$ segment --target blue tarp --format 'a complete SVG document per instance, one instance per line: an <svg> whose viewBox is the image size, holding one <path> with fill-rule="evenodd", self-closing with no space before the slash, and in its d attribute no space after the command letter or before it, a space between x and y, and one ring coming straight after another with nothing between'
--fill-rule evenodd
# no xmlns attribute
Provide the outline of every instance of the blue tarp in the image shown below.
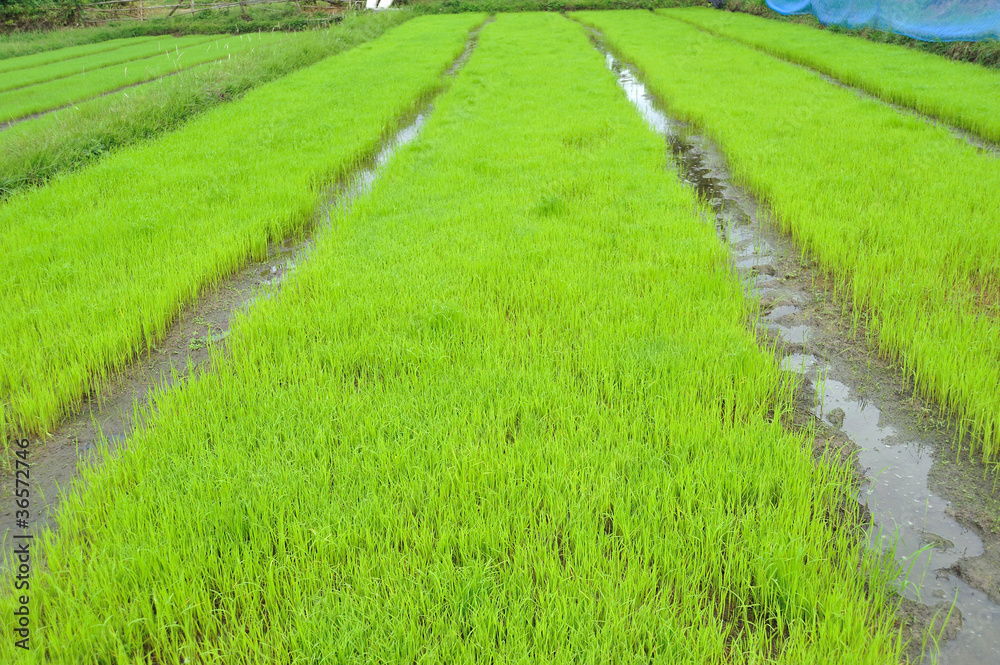
<svg viewBox="0 0 1000 665"><path fill-rule="evenodd" d="M1000 38L1000 0L766 0L768 7L781 14L813 14L821 23L849 28L871 27L927 41L976 41Z"/></svg>

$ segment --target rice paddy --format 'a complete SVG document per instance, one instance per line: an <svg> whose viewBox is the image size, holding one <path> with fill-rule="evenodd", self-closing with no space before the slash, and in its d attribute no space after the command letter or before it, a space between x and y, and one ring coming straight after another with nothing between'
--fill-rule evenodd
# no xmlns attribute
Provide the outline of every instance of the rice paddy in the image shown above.
<svg viewBox="0 0 1000 665"><path fill-rule="evenodd" d="M721 145L738 177L772 206L778 223L833 275L851 317L865 328L884 356L897 360L922 393L959 417L965 437L964 453L992 463L1000 451L1000 402L995 398L1000 375L997 351L1000 346L1000 238L995 231L1000 162L951 136L948 131L829 83L814 74L743 45L705 33L672 18L638 12L581 13L581 20L600 28L611 43L646 73L651 88L678 115L700 126Z"/></svg>
<svg viewBox="0 0 1000 665"><path fill-rule="evenodd" d="M234 54L282 39L295 38L281 33L265 33L230 37L209 37L201 35L178 38L161 38L95 55L72 59L36 68L45 71L19 70L15 75L5 74L0 85L5 91L0 93L0 122L13 120L64 106L124 87L141 83L200 64L230 57ZM28 85L33 75L40 78L38 82Z"/></svg>
<svg viewBox="0 0 1000 665"><path fill-rule="evenodd" d="M822 421L822 374L805 385L768 334L760 298L764 263L741 266L717 236L721 202L705 200L637 109L660 106L713 138L736 180L772 211L777 229L804 259L820 266L841 326L866 333L853 343L896 364L893 376L950 415L962 458L993 465L1000 453L1000 238L995 233L1000 164L946 130L764 52L732 24L700 12L383 14L339 38L334 30L272 39L245 67L219 64L224 85L269 81L191 117L156 105L189 104L191 90L217 90L190 72L144 89L135 108L181 119L32 180L30 166L11 167L0 208L0 427L9 447L4 462L23 467L27 447L45 454L46 438L156 347L187 308L281 242L307 245L292 270L252 300L234 303L224 339L208 338L211 361L136 403L126 438L109 443L100 465L82 465L78 481L57 501L51 528L34 530L30 595L9 552L0 608L29 638L0 640L0 663L498 662L915 663L922 646L945 638L943 627L956 608L906 600L908 575L858 499L866 475ZM240 38L186 37L162 53L158 38L28 55L35 63L0 74L0 99L28 108L35 97L93 95L124 67L155 60L177 69L194 51L217 55ZM8 145L124 107L117 94L11 128ZM593 47L596 39L627 61L659 99L638 98L615 78L615 58ZM887 98L906 88L904 77L864 70L859 85ZM143 126L137 114L90 136ZM86 65L91 93L67 92ZM27 148L0 165L31 162ZM831 381L851 408L851 390Z"/></svg>
<svg viewBox="0 0 1000 665"><path fill-rule="evenodd" d="M754 305L745 300L696 198L663 169L662 145L630 108L578 26L557 15L501 16L483 29L474 55L445 94L416 142L399 153L369 196L336 215L312 256L276 298L259 303L238 325L218 370L158 399L158 410L127 451L66 505L58 537L46 547L48 570L38 577L36 614L45 638L38 659L72 660L103 652L119 660L265 662L329 657L389 661L618 660L636 655L697 663L774 652L779 662L816 662L849 652L859 662L882 663L899 653L887 605L865 603L866 595L887 596L886 573L858 540L857 523L813 517L838 512L850 483L841 469L812 461L799 438L781 428L792 385L744 324ZM442 31L441 23L415 19L406 28ZM555 83L554 68L572 75Z"/></svg>
<svg viewBox="0 0 1000 665"><path fill-rule="evenodd" d="M331 28L303 33L238 52L234 57L191 68L160 79L153 85L134 87L100 96L38 117L19 121L0 132L0 197L4 198L16 191L41 185L56 175L80 168L119 148L144 141L174 129L209 109L242 96L246 91L377 37L390 28L413 17L408 10L351 15Z"/></svg>
<svg viewBox="0 0 1000 665"><path fill-rule="evenodd" d="M66 54L66 58L44 65L18 68L17 70L6 72L0 80L0 92L10 90L86 72L117 64L129 62L157 55L195 44L219 38L219 36L202 36L198 38L160 38L153 40L146 38L137 38L115 49L84 56ZM222 36L223 40L229 36Z"/></svg>
<svg viewBox="0 0 1000 665"><path fill-rule="evenodd" d="M1000 77L995 70L968 63L954 61L901 46L875 43L798 24L768 20L740 13L715 11L703 8L658 10L666 15L762 50L778 57L810 67L893 103L909 107L968 131L993 143L1000 143L1000 119L996 101L1000 96Z"/></svg>
<svg viewBox="0 0 1000 665"><path fill-rule="evenodd" d="M115 39L80 45L72 46L25 55L4 58L0 60L0 73L9 74L72 59L104 53L141 43L164 38L148 37L142 37Z"/></svg>
<svg viewBox="0 0 1000 665"><path fill-rule="evenodd" d="M138 353L156 343L183 304L252 257L263 257L269 241L282 238L309 224L323 187L376 147L381 137L416 100L439 85L439 75L461 49L470 24L482 17L463 15L436 22L440 34L406 24L392 31L394 38L369 43L255 90L236 103L208 113L164 138L117 152L88 169L53 182L50 186L11 197L0 209L0 262L11 277L11 297L1 300L0 391L6 431L44 432L81 398ZM421 52L389 76L365 64L402 49Z"/></svg>

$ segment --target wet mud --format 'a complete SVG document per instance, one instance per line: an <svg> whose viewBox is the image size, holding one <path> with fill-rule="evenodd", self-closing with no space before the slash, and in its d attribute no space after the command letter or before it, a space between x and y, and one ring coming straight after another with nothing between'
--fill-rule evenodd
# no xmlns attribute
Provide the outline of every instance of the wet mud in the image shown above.
<svg viewBox="0 0 1000 665"><path fill-rule="evenodd" d="M853 329L850 304L836 297L829 277L786 236L777 231L765 206L732 181L723 154L693 127L674 120L642 82L634 68L620 62L596 31L591 31L594 44L603 54L623 91L652 129L664 136L670 153L667 165L711 207L719 237L728 246L734 271L761 303L760 333L775 344L782 368L800 376L795 420L789 426L815 432L815 457L831 449L855 470L859 511L870 516L870 546L891 553L904 571L899 580L901 597L898 624L909 645L908 657L955 665L1000 662L1000 502L993 490L993 475L979 464L957 456L956 429L936 406L914 395L912 383L900 369L882 360L867 341L864 329Z"/></svg>
<svg viewBox="0 0 1000 665"><path fill-rule="evenodd" d="M232 322L239 312L251 307L258 299L276 296L285 278L307 257L317 238L329 225L332 210L346 207L373 187L385 165L399 149L416 138L433 107L433 101L440 90L418 101L413 110L397 120L397 129L383 139L378 150L357 163L352 172L328 187L308 229L269 247L267 260L251 263L236 274L221 280L219 286L205 293L179 313L163 339L150 352L137 359L101 389L101 398L87 398L78 411L45 436L16 437L29 440L30 488L30 515L27 528L17 525L14 468L3 472L0 482L0 528L3 534L0 567L7 571L14 534L29 533L36 536L46 529L56 529L55 516L62 496L80 476L82 465L97 465L125 445L135 425L136 406L146 407L156 392L185 381L199 371L210 371L214 350L224 353ZM464 51L442 75L445 80L456 75L476 46L479 28L470 33Z"/></svg>

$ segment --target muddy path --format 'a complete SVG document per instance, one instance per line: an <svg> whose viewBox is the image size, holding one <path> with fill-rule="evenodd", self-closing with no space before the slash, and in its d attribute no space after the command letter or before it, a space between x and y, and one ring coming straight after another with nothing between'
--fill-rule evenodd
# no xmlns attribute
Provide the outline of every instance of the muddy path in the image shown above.
<svg viewBox="0 0 1000 665"><path fill-rule="evenodd" d="M830 84L853 91L858 96L889 107L900 113L918 118L929 124L944 128L956 138L965 142L974 147L981 153L1000 158L1000 145L989 141L967 130L950 124L945 120L923 113L912 107L898 104L884 99L848 82L809 66L769 52L758 46L744 42L675 16L669 16L669 18L679 21L706 34L744 46L781 62L795 66L821 78Z"/></svg>
<svg viewBox="0 0 1000 665"><path fill-rule="evenodd" d="M210 371L215 349L225 354L226 341L235 318L259 299L276 296L284 279L308 256L319 235L329 226L331 210L346 207L370 190L393 155L417 137L446 81L456 76L474 50L481 27L470 33L463 51L444 73L440 88L417 102L412 110L398 119L395 130L384 137L378 150L359 162L351 173L328 187L310 225L303 231L270 246L266 260L252 263L205 293L179 313L163 339L102 388L101 398L87 398L75 415L66 419L47 436L16 437L27 441L29 472L30 503L26 520L15 502L17 483L15 467L3 472L0 482L0 529L3 533L3 568L9 570L8 556L16 538L38 536L45 528L55 529L55 515L62 496L80 476L81 465L97 465L126 445L135 424L136 407L145 407L157 392L181 383L200 371Z"/></svg>
<svg viewBox="0 0 1000 665"><path fill-rule="evenodd" d="M860 509L871 515L871 547L884 549L891 544L904 573L899 581L902 597L898 619L912 659L919 660L925 636L929 641L924 655L949 665L1000 662L1000 502L982 465L957 456L956 429L935 405L914 396L913 387L901 369L884 362L866 341L865 330L852 330L849 305L835 297L829 277L770 221L767 207L732 182L724 155L695 128L675 120L645 86L633 67L622 63L596 31L590 31L595 47L604 55L622 90L649 125L667 140L668 166L710 206L719 235L730 251L732 266L747 290L761 299L760 334L775 343L781 367L802 377L797 393L797 413L791 427L815 431L815 456L832 447L854 466Z"/></svg>

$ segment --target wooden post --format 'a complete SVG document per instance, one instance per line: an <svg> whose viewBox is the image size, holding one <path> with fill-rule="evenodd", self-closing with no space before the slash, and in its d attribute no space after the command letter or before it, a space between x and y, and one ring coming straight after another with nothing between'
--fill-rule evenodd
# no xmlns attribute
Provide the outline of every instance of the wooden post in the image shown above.
<svg viewBox="0 0 1000 665"><path fill-rule="evenodd" d="M139 0L139 15L140 21L144 21L144 0Z"/></svg>

